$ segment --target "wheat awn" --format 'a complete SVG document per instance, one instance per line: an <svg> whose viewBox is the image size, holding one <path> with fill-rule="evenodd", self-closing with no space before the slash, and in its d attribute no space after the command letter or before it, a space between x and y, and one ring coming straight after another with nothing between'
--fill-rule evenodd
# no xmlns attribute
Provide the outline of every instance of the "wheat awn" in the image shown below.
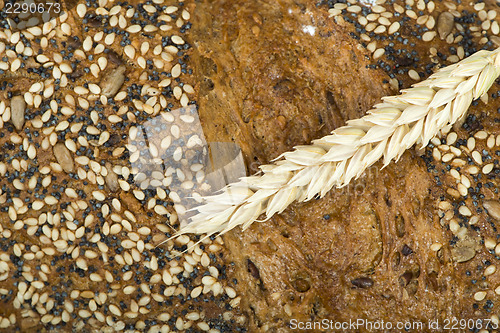
<svg viewBox="0 0 500 333"><path fill-rule="evenodd" d="M340 187L347 185L353 178L357 178L370 166L383 157L383 168L393 160L398 160L405 150L416 144L420 144L422 148L445 126L463 119L472 101L482 97L487 97L486 93L500 74L500 49L492 51L482 50L455 64L442 68L427 79L404 90L399 95L386 97L362 118L348 121L346 125L335 130L329 135L313 141L311 145L296 146L294 150L283 154L271 164L261 166L258 174L242 178L237 182L228 185L215 195L205 197L205 202L197 208L198 212L186 226L182 227L176 236L188 233L211 235L217 233L222 234L240 225L244 231L264 213L265 221L271 218L274 214L283 212L293 201L307 201L319 194L322 198L333 186Z"/></svg>

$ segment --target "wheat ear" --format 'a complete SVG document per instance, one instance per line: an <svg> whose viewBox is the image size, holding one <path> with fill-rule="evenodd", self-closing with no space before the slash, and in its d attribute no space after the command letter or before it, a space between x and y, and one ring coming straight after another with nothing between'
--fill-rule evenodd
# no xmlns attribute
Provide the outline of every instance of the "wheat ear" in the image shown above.
<svg viewBox="0 0 500 333"><path fill-rule="evenodd" d="M342 187L361 175L365 169L383 157L383 168L393 160L398 160L405 150L417 143L424 147L446 124L452 124L464 117L472 101L485 95L500 73L500 49L493 51L480 51L458 63L442 68L427 79L406 90L402 90L400 95L382 98L382 103L377 104L362 118L348 121L346 125L335 130L329 135L313 141L311 145L294 146L294 151L284 153L272 164L259 166L261 170L257 175L241 178L239 182L229 184L216 195L205 197L205 202L197 208L198 212L187 225L180 229L179 234L191 233L211 235L215 233L224 233L239 225L245 230L265 212L265 221L277 213L281 213L289 204L296 200L300 202L310 200L318 194L322 197L333 187Z"/></svg>

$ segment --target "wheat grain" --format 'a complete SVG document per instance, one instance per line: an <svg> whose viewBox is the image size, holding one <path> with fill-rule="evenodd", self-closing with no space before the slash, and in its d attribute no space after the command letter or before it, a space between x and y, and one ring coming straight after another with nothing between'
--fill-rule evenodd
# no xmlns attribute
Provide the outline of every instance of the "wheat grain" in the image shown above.
<svg viewBox="0 0 500 333"><path fill-rule="evenodd" d="M426 80L414 85L411 89L402 90L400 95L386 97L363 117L359 119L348 121L346 125L335 130L329 135L313 141L311 145L295 147L294 151L284 153L272 164L261 166L259 174L253 176L241 178L239 182L228 185L216 195L205 197L205 203L197 208L198 212L186 226L182 227L178 234L193 233L211 235L215 233L224 233L240 225L244 231L264 212L266 221L277 213L283 212L289 204L295 201L309 201L317 195L324 196L333 186L340 187L347 185L353 178L357 178L370 166L383 157L383 168L393 160L398 160L403 152L415 144L419 144L423 148L446 124L452 124L464 118L467 110L473 100L483 97L500 73L500 49L493 51L480 51L462 61L439 70Z"/></svg>

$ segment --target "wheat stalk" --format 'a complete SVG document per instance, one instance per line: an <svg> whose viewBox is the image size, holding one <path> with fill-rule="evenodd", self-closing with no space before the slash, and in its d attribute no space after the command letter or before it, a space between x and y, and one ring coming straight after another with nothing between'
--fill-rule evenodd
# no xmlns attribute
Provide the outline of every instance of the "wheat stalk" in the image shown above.
<svg viewBox="0 0 500 333"><path fill-rule="evenodd" d="M321 139L314 140L311 145L296 146L293 151L284 153L272 164L260 166L261 171L253 176L241 178L239 182L228 185L217 194L205 198L204 204L197 207L198 212L187 225L180 229L178 235L187 233L206 234L224 233L240 225L244 231L264 212L267 220L277 213L283 212L288 205L296 200L300 202L310 200L318 194L322 197L334 186L339 187L347 185L353 178L357 178L370 166L383 157L383 168L393 160L398 160L405 150L416 144L421 144L422 148L445 126L463 119L472 101L485 95L500 73L500 49L493 51L480 51L457 63L441 69L432 75L426 80L414 85L411 89L402 90L400 95L381 98L383 102L376 105L362 118L348 121L346 126L340 127Z"/></svg>

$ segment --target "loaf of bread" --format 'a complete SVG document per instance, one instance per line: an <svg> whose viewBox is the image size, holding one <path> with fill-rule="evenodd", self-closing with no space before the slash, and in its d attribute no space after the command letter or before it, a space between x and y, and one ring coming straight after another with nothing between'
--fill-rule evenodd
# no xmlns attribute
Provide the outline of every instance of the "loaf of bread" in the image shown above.
<svg viewBox="0 0 500 333"><path fill-rule="evenodd" d="M1 0L0 69L0 331L41 332L49 331L120 332L266 332L325 331L380 332L497 331L500 276L495 270L500 251L497 224L500 220L498 185L500 147L498 85L476 101L458 124L445 126L426 148L412 147L397 161L382 169L380 161L347 186L330 191L325 197L294 204L264 223L255 223L244 232L237 228L221 236L185 235L170 239L180 228L188 202L208 174L206 160L211 142L231 143L240 149L248 175L256 173L258 168L298 145L304 145L363 115L383 98L423 80L442 67L456 63L482 49L492 50L500 44L496 2L473 3L424 0L371 1L281 0L270 1L178 0L119 1L94 0L58 2L63 10L39 16L7 12L16 2Z"/></svg>

